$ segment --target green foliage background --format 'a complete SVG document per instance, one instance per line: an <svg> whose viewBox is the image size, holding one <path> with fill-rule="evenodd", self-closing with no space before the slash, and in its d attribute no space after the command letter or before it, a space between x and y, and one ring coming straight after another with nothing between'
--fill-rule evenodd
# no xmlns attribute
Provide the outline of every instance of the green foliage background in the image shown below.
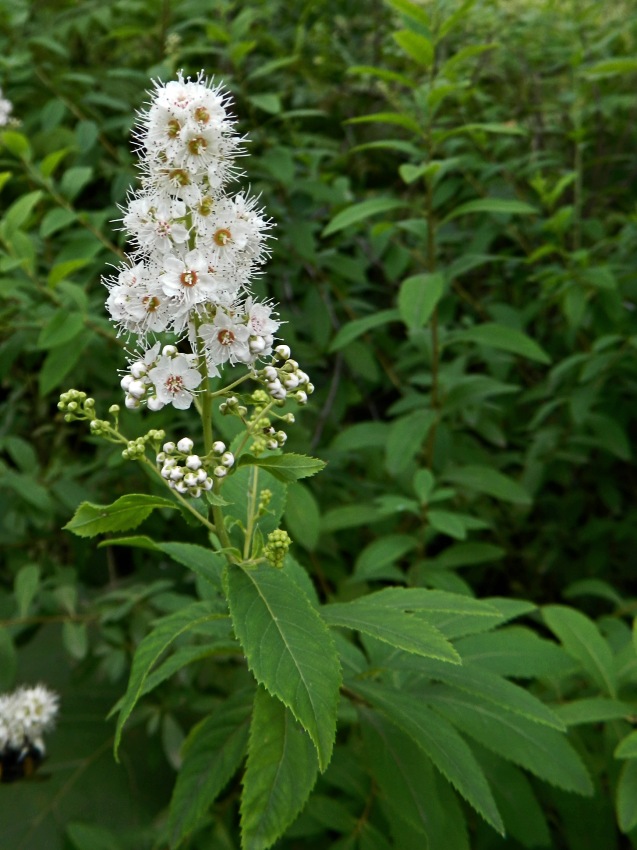
<svg viewBox="0 0 637 850"><path fill-rule="evenodd" d="M634 555L637 543L633 441L637 416L637 222L634 145L637 12L634 2L522 0L367 0L350 5L332 0L99 0L0 0L0 83L19 123L0 133L0 547L0 689L40 679L62 692L62 714L41 780L0 786L0 847L93 850L177 846L239 848L241 763L248 735L249 677L229 632L203 631L174 645L192 663L158 678L125 727L119 767L112 759L114 724L104 718L126 689L133 654L155 622L210 599L205 580L186 570L172 542L205 543L205 536L172 512L154 513L141 529L161 546L99 546L61 530L82 500L106 504L131 491L161 494L142 470L78 428L64 424L55 403L68 384L89 391L103 409L121 400L117 375L125 353L106 318L100 278L126 247L114 221L136 177L129 133L151 79L204 70L230 87L241 129L251 138L246 180L278 225L272 259L257 289L279 301L285 340L318 389L290 435L291 449L329 461L320 477L290 485L283 520L297 546L286 569L325 609L331 626L358 616L359 636L334 631L347 678L334 757L278 847L379 849L545 847L579 850L637 846L637 752L632 724L636 713L637 659L632 635ZM461 687L435 664L370 637L365 599L387 587L427 588L489 603L437 623L469 671ZM300 767L286 794L299 793L298 812L316 755L290 714L258 691L252 723L286 731ZM510 679L534 699L512 732L485 722ZM413 758L413 739L425 743L428 728L457 745L462 771L452 778L435 756ZM569 731L570 750L538 719L544 703ZM208 774L208 802L188 812L189 781ZM149 418L125 413L125 428L132 437L147 430ZM484 798L468 767L475 762L490 781ZM180 428L164 411L152 416L152 427ZM243 828L260 802L243 798ZM183 761L174 807L167 815L176 772ZM249 848L268 847L268 837L253 836ZM427 789L428 809L413 789Z"/></svg>

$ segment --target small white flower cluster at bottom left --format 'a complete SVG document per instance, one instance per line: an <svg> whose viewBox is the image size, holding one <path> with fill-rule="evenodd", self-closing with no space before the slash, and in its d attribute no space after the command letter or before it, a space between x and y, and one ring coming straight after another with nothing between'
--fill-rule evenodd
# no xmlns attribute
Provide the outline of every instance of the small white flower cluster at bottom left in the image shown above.
<svg viewBox="0 0 637 850"><path fill-rule="evenodd" d="M0 695L0 756L8 750L19 751L31 745L37 748L43 756L45 749L42 734L51 730L55 722L59 706L58 695L43 685L37 685L33 687L22 687L10 694Z"/></svg>

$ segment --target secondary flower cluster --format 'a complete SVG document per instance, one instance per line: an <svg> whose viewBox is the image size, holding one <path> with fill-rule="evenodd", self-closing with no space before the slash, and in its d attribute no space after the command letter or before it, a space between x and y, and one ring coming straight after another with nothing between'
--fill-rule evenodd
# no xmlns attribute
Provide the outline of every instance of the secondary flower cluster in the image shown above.
<svg viewBox="0 0 637 850"><path fill-rule="evenodd" d="M135 137L141 159L142 189L130 198L122 221L134 247L126 262L105 282L108 288L107 309L122 333L137 336L141 354L132 359L130 373L123 379L127 406L135 408L145 403L154 411L169 403L180 409L188 409L205 373L214 377L225 364L251 364L271 354L279 323L272 315L272 305L255 301L249 294L249 284L267 257L266 239L270 224L254 199L241 192L231 195L225 191L228 183L240 175L234 161L244 153L228 110L228 96L219 86L213 87L201 75L194 81L179 74L177 81L155 85L148 110L141 114ZM147 346L148 336L169 331L189 341L191 353L179 353L176 347Z"/></svg>
<svg viewBox="0 0 637 850"><path fill-rule="evenodd" d="M45 751L43 735L53 727L58 710L58 695L42 685L31 687L22 687L10 694L0 695L0 756L4 757L10 751L20 751L33 746L43 755Z"/></svg>
<svg viewBox="0 0 637 850"><path fill-rule="evenodd" d="M0 127L6 126L10 123L13 106L11 102L4 97L2 89L0 87Z"/></svg>

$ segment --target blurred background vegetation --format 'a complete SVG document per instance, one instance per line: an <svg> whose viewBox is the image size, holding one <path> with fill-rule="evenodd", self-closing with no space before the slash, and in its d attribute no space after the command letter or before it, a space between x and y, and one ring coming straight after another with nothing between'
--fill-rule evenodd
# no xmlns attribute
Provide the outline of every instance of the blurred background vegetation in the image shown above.
<svg viewBox="0 0 637 850"><path fill-rule="evenodd" d="M62 419L55 404L68 385L90 392L103 412L120 398L118 371L124 364L124 345L107 322L101 278L126 247L116 219L137 177L129 132L152 79L203 70L230 88L240 128L250 138L245 180L277 224L270 262L257 290L279 302L285 340L318 389L290 435L291 449L323 457L328 469L309 484L295 484L284 518L298 559L307 569L323 599L343 600L390 583L575 606L589 618L615 669L625 704L636 705L637 661L631 642L637 521L632 443L637 423L637 217L635 175L637 6L633 0L601 4L595 0L421 0L413 6L401 2L314 0L0 0L0 87L13 104L14 124L0 132L0 689L40 679L62 692L62 715L41 780L0 788L0 846L20 850L163 848L165 812L184 735L197 717L234 688L232 667L221 682L204 659L170 679L145 700L126 739L122 767L112 763L112 726L103 719L124 689L131 655L153 619L175 610L196 591L184 569L164 556L130 548L98 548L61 530L82 499L100 503L156 487L137 466ZM631 724L592 712L571 733L595 780L593 801L544 790L544 830L534 821L503 840L478 821L471 826L472 848L548 846L578 850L636 846L637 762L613 760L613 750ZM337 759L305 816L280 847L385 847L360 841L354 822L364 814ZM578 671L518 672L519 679L552 704L603 695L583 663ZM237 848L236 789L230 788L188 847ZM157 513L142 529L158 540L197 540L200 531ZM150 417L124 413L124 427L132 437L147 430ZM151 419L179 438L179 421L161 411ZM527 621L542 636L550 634L537 615ZM405 839L387 837L387 847L412 848Z"/></svg>

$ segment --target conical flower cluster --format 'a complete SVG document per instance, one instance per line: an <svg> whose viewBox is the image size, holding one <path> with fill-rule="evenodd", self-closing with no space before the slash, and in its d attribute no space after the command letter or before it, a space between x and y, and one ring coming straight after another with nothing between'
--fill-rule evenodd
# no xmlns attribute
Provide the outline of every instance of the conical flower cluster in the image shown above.
<svg viewBox="0 0 637 850"><path fill-rule="evenodd" d="M142 189L131 197L122 219L134 248L127 261L105 282L109 289L106 307L122 333L137 336L140 354L132 360L130 372L122 381L128 407L135 408L145 403L155 411L169 403L180 409L188 408L204 374L214 377L225 364L250 364L271 354L278 324L269 305L255 301L249 294L250 282L267 257L266 239L270 224L255 200L244 193L228 194L226 186L240 174L235 159L244 153L228 108L228 95L200 75L195 81L179 75L177 80L155 86L147 112L141 113L135 136L141 160ZM172 345L149 344L154 335L168 331L189 342L190 351L184 353Z"/></svg>

